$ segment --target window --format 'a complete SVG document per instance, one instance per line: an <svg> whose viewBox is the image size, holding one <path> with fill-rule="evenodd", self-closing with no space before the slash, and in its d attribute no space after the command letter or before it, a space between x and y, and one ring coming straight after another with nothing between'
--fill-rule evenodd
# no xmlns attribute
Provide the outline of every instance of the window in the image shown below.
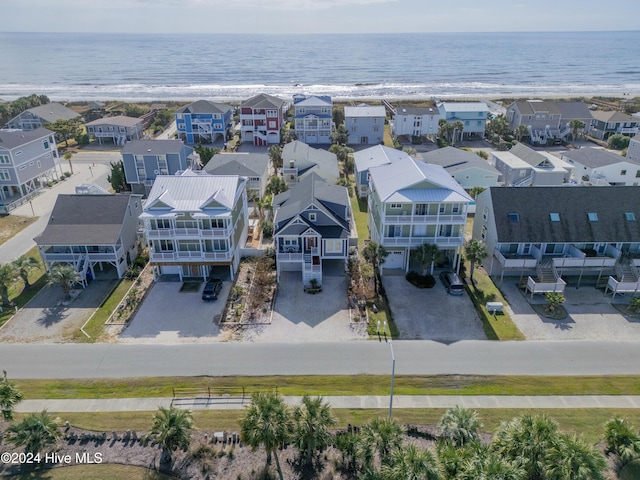
<svg viewBox="0 0 640 480"><path fill-rule="evenodd" d="M43 143L44 150L45 149L49 149L49 144L48 140L44 140Z"/></svg>
<svg viewBox="0 0 640 480"><path fill-rule="evenodd" d="M636 218L634 213L632 212L625 212L624 216L627 221L632 221L632 222L636 221Z"/></svg>
<svg viewBox="0 0 640 480"><path fill-rule="evenodd" d="M402 204L398 203L391 203L390 206L391 209L398 209L402 208Z"/></svg>
<svg viewBox="0 0 640 480"><path fill-rule="evenodd" d="M640 170L637 170L635 177L638 178L640 178Z"/></svg>
<svg viewBox="0 0 640 480"><path fill-rule="evenodd" d="M590 213L587 213L589 221L592 222L596 222L598 221L598 217L597 213L593 212L588 212Z"/></svg>
<svg viewBox="0 0 640 480"><path fill-rule="evenodd" d="M7 155L0 155L0 164L9 164L10 162L10 157Z"/></svg>
<svg viewBox="0 0 640 480"><path fill-rule="evenodd" d="M276 117L277 115L277 111L275 110L267 110L267 116L270 117Z"/></svg>
<svg viewBox="0 0 640 480"><path fill-rule="evenodd" d="M627 171L628 170L621 170L620 175L622 176L626 175Z"/></svg>
<svg viewBox="0 0 640 480"><path fill-rule="evenodd" d="M452 213L454 214L458 214L460 210L460 206L458 204L454 204L452 208Z"/></svg>
<svg viewBox="0 0 640 480"><path fill-rule="evenodd" d="M519 172L519 176L522 178L526 176L527 174L527 170L520 170Z"/></svg>
<svg viewBox="0 0 640 480"><path fill-rule="evenodd" d="M28 163L28 166L33 166L35 162L33 161L32 161Z"/></svg>
<svg viewBox="0 0 640 480"><path fill-rule="evenodd" d="M440 214L444 214L445 212L445 206L444 204L440 204L439 208L439 212Z"/></svg>
<svg viewBox="0 0 640 480"><path fill-rule="evenodd" d="M37 167L40 168L41 168L41 162L39 159L37 162Z"/></svg>
<svg viewBox="0 0 640 480"><path fill-rule="evenodd" d="M317 221L316 220L316 213L309 213L309 220L313 222Z"/></svg>
<svg viewBox="0 0 640 480"><path fill-rule="evenodd" d="M22 153L22 151L16 151L15 154L17 156L21 155Z"/></svg>
<svg viewBox="0 0 640 480"><path fill-rule="evenodd" d="M519 214L514 212L508 214L508 217L511 223L518 223L519 221Z"/></svg>
<svg viewBox="0 0 640 480"><path fill-rule="evenodd" d="M0 180L10 180L10 177L9 170L0 170Z"/></svg>
<svg viewBox="0 0 640 480"><path fill-rule="evenodd" d="M482 226L481 232L481 236L482 240L485 240L486 238L487 229L486 226Z"/></svg>
<svg viewBox="0 0 640 480"><path fill-rule="evenodd" d="M560 220L560 214L558 213L551 213L549 214L550 218L550 221L553 222L559 222Z"/></svg>
<svg viewBox="0 0 640 480"><path fill-rule="evenodd" d="M271 129L275 129L276 127L276 122L274 121L270 121L268 122L269 124L269 128Z"/></svg>
<svg viewBox="0 0 640 480"><path fill-rule="evenodd" d="M487 221L489 212L489 208L488 207L484 207L483 212L483 220L486 221Z"/></svg>
<svg viewBox="0 0 640 480"><path fill-rule="evenodd" d="M325 240L325 251L328 253L341 253L343 250L342 246L343 244L342 240L336 239L328 239L330 240Z"/></svg>
<svg viewBox="0 0 640 480"><path fill-rule="evenodd" d="M171 227L171 221L168 219L157 219L156 222L156 228L159 229L170 229Z"/></svg>
<svg viewBox="0 0 640 480"><path fill-rule="evenodd" d="M373 126L373 130L374 132L378 132L379 131L379 127L376 125L377 126Z"/></svg>
<svg viewBox="0 0 640 480"><path fill-rule="evenodd" d="M22 164L19 168L20 171L21 169L21 171L26 169L27 166L23 164L23 166Z"/></svg>

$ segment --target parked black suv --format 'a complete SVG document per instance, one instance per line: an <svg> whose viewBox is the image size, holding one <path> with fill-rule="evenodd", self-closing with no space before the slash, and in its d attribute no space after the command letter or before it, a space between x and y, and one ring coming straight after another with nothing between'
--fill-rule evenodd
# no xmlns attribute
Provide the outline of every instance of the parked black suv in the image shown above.
<svg viewBox="0 0 640 480"><path fill-rule="evenodd" d="M208 282L206 283L202 293L202 299L205 301L216 300L218 297L218 295L222 288L222 281L217 278L210 278Z"/></svg>

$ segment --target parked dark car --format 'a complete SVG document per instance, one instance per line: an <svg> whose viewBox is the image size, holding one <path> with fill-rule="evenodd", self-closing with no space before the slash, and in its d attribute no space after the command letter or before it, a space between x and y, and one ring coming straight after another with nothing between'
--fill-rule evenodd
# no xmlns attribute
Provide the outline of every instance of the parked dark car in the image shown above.
<svg viewBox="0 0 640 480"><path fill-rule="evenodd" d="M446 271L440 272L440 278L444 285L448 293L452 295L462 295L464 291L464 286L461 280L458 275L454 272Z"/></svg>
<svg viewBox="0 0 640 480"><path fill-rule="evenodd" d="M202 299L205 301L216 300L221 290L223 285L221 280L216 278L212 278L206 283L202 293Z"/></svg>

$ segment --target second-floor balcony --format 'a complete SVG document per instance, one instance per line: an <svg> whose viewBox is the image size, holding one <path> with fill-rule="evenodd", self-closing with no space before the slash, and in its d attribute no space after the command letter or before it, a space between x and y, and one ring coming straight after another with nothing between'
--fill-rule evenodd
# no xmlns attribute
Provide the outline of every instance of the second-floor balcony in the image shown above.
<svg viewBox="0 0 640 480"><path fill-rule="evenodd" d="M531 255L505 254L496 249L495 256L498 260L500 264L503 268L535 268L538 262L536 258Z"/></svg>
<svg viewBox="0 0 640 480"><path fill-rule="evenodd" d="M442 236L436 237L399 237L383 237L382 245L386 247L393 246L409 246L409 247L422 245L426 243L431 244L435 244L441 247L455 247L463 245L464 241L464 236L456 237L446 237Z"/></svg>
<svg viewBox="0 0 640 480"><path fill-rule="evenodd" d="M56 251L52 247L43 251L46 256L48 262L60 262L75 263L83 256L87 255L91 261L113 261L120 258L125 254L123 249L120 245L114 251L112 247L106 247L98 251L90 252L64 252Z"/></svg>
<svg viewBox="0 0 640 480"><path fill-rule="evenodd" d="M407 212L407 214L399 215L384 215L384 222L387 224L440 224L444 223L449 224L466 224L466 215L460 214L419 215L411 214Z"/></svg>
<svg viewBox="0 0 640 480"><path fill-rule="evenodd" d="M233 229L229 227L227 228L204 229L194 228L179 228L157 229L146 229L145 232L146 237L150 239L156 239L185 238L224 238L228 237L232 234Z"/></svg>
<svg viewBox="0 0 640 480"><path fill-rule="evenodd" d="M230 261L233 255L233 251L216 251L212 252L194 251L150 251L150 260L153 262L190 261Z"/></svg>

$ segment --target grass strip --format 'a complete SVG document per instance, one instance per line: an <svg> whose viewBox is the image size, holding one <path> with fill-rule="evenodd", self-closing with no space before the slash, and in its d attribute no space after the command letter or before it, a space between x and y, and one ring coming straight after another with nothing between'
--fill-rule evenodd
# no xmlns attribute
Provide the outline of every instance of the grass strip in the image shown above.
<svg viewBox="0 0 640 480"><path fill-rule="evenodd" d="M173 397L173 388L211 388L212 393L220 394L237 392L244 387L248 396L253 391L277 387L281 394L289 396L305 395L387 395L389 391L389 375L322 376L201 377L164 377L109 379L82 379L12 380L27 399L84 399ZM418 376L396 375L394 394L399 395L618 395L640 395L640 376L485 376L451 375Z"/></svg>
<svg viewBox="0 0 640 480"><path fill-rule="evenodd" d="M358 246L361 250L364 246L364 241L369 238L368 227L368 210L367 199L358 199L357 195L353 195L350 200L351 200L352 213L355 221L356 228L358 235Z"/></svg>
<svg viewBox="0 0 640 480"><path fill-rule="evenodd" d="M102 480L106 479L115 480L175 480L176 477L168 475L146 468L127 465L111 464L89 464L85 465L77 465L65 467L44 468L33 471L28 471L7 477L9 480L28 480L35 479L58 480Z"/></svg>

